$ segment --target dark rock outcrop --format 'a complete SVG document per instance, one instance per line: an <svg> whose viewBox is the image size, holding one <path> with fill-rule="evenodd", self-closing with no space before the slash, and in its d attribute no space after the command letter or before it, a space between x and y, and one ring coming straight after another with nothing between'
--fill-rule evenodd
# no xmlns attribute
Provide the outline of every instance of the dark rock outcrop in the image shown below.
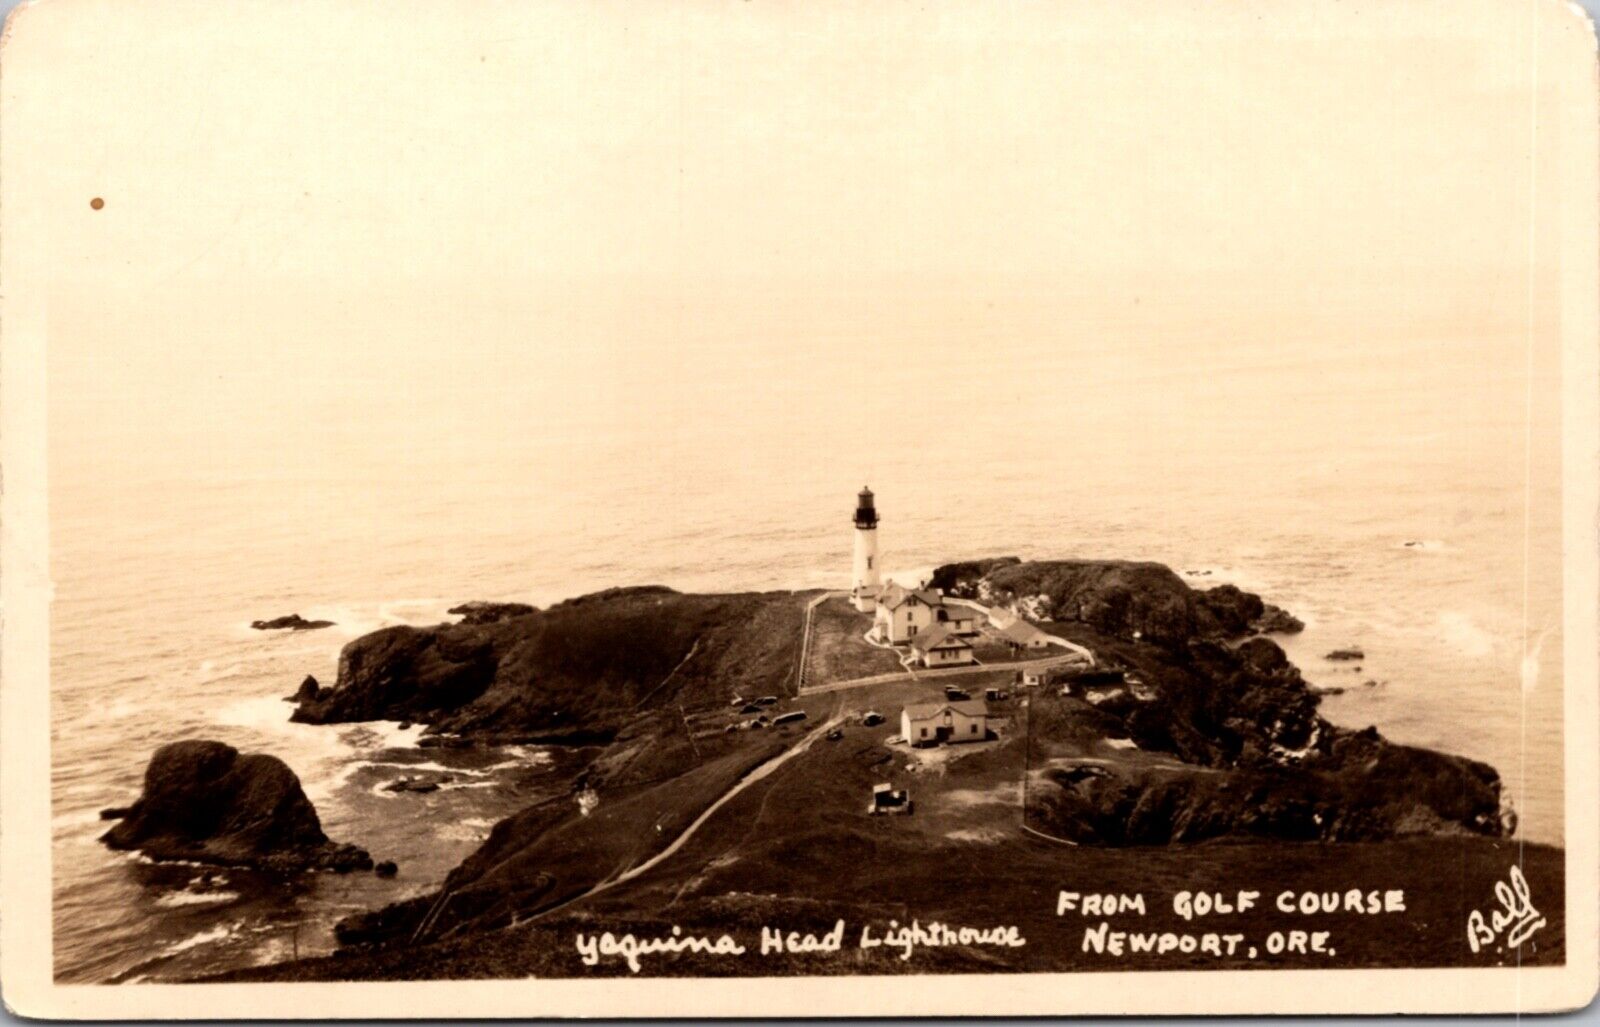
<svg viewBox="0 0 1600 1027"><path fill-rule="evenodd" d="M348 643L341 652L336 685L312 699L301 702L290 719L313 723L377 720L428 720L474 700L493 682L497 661L497 636L490 629L504 625L423 628L401 625L381 629Z"/></svg>
<svg viewBox="0 0 1600 1027"><path fill-rule="evenodd" d="M327 620L307 620L297 613L266 620L256 620L251 622L251 627L258 630L276 630L280 629L297 630L311 630L333 626L334 622Z"/></svg>
<svg viewBox="0 0 1600 1027"><path fill-rule="evenodd" d="M685 595L657 586L607 590L526 614L479 623L387 627L350 642L341 652L337 685L298 705L293 720L324 723L385 719L429 724L421 744L529 741L593 744L609 742L644 713L674 701L722 703L733 680L757 693L787 694L791 687L806 597L792 593Z"/></svg>
<svg viewBox="0 0 1600 1027"><path fill-rule="evenodd" d="M1020 565L1022 561L1016 556L1000 557L946 564L936 568L928 583L930 587L955 595L967 598L975 598L979 584L985 577L998 568Z"/></svg>
<svg viewBox="0 0 1600 1027"><path fill-rule="evenodd" d="M1023 562L1010 558L943 566L935 571L932 581L951 594L1011 608L1036 621L1076 621L1118 638L1143 638L1160 644L1177 645L1197 635L1224 636L1241 633L1261 610L1260 599L1227 585L1201 593L1190 589L1177 574L1164 565L1149 562L1068 560Z"/></svg>
<svg viewBox="0 0 1600 1027"><path fill-rule="evenodd" d="M284 700L297 703L317 700L322 693L321 687L315 676L307 675L303 680L296 692L288 696Z"/></svg>
<svg viewBox="0 0 1600 1027"><path fill-rule="evenodd" d="M943 565L935 570L930 583L953 595L1010 608L1034 620L1076 621L1115 637L1141 639L1164 645L1179 645L1193 638L1232 639L1263 633L1295 633L1305 626L1290 614L1229 583L1202 590L1191 589L1182 578L1164 565L1146 562L1114 561L1022 561L1013 556Z"/></svg>
<svg viewBox="0 0 1600 1027"><path fill-rule="evenodd" d="M1264 613L1251 624L1251 631L1262 634L1296 634L1304 629L1304 623L1298 618L1273 604L1264 604Z"/></svg>
<svg viewBox="0 0 1600 1027"><path fill-rule="evenodd" d="M1358 661L1366 658L1364 653L1360 648L1349 647L1334 650L1326 654L1324 658L1330 661Z"/></svg>
<svg viewBox="0 0 1600 1027"><path fill-rule="evenodd" d="M436 791L443 785L453 780L453 776L446 774L401 777L384 786L384 791L397 792L427 793Z"/></svg>
<svg viewBox="0 0 1600 1027"><path fill-rule="evenodd" d="M1231 584L1224 584L1196 593L1196 633L1209 637L1236 637L1251 633L1254 624L1264 616L1267 608L1259 596L1242 590Z"/></svg>
<svg viewBox="0 0 1600 1027"><path fill-rule="evenodd" d="M461 617L460 624L487 624L518 617L530 615L538 612L537 607L525 603L503 602L471 601L450 608L447 612Z"/></svg>
<svg viewBox="0 0 1600 1027"><path fill-rule="evenodd" d="M1107 641L1096 651L1124 663L1153 693L1142 700L1129 689L1105 689L1083 700L1040 698L1032 712L1037 749L1052 753L1052 742L1089 723L1101 737L1127 738L1146 751L1169 753L1188 766L1150 769L1138 762L1112 763L1089 775L1062 766L1047 774L1048 785L1030 791L1029 824L1082 843L1120 845L1199 841L1219 837L1264 837L1330 840L1374 840L1412 834L1506 834L1515 826L1503 811L1500 780L1492 767L1469 759L1390 743L1373 730L1351 733L1318 715L1320 696L1273 641L1258 636L1233 647L1198 638L1177 649Z"/></svg>
<svg viewBox="0 0 1600 1027"><path fill-rule="evenodd" d="M1124 768L1083 773L1079 767L1053 770L1049 775L1058 787L1037 789L1027 814L1031 826L1083 844L1132 845L1199 842L1226 836L1329 841L1375 841L1411 835L1470 834L1497 836L1509 833L1513 823L1500 807L1498 774L1485 764L1345 733L1324 753L1293 772L1255 768L1224 774L1194 770L1131 771Z"/></svg>
<svg viewBox="0 0 1600 1027"><path fill-rule="evenodd" d="M137 850L156 860L180 860L290 872L319 869L342 871L371 868L369 854L354 846L334 843L323 834L317 814L293 771L277 757L260 754L244 755L222 742L197 740L172 743L157 749L147 766L142 794L117 825L100 839L112 849Z"/></svg>

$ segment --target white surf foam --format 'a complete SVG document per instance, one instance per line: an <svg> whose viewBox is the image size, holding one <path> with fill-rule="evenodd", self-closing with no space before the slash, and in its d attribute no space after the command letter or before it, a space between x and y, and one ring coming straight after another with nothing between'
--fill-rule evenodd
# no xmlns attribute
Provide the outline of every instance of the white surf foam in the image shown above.
<svg viewBox="0 0 1600 1027"><path fill-rule="evenodd" d="M203 945L211 944L225 939L232 935L237 925L220 925L213 928L199 932L170 946L165 950L164 955L174 955L194 948Z"/></svg>
<svg viewBox="0 0 1600 1027"><path fill-rule="evenodd" d="M444 841L477 842L487 838L491 831L494 822L485 818L467 818L457 822L441 824L435 831L435 835Z"/></svg>
<svg viewBox="0 0 1600 1027"><path fill-rule="evenodd" d="M184 891L177 891L163 895L156 900L156 905L166 908L177 908L195 905L226 904L239 899L239 893L227 891L195 892Z"/></svg>

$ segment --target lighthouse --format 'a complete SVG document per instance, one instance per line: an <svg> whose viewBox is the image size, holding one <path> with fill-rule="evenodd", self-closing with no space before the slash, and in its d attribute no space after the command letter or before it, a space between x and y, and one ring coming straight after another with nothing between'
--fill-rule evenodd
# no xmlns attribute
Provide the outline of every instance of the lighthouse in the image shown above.
<svg viewBox="0 0 1600 1027"><path fill-rule="evenodd" d="M862 612L873 612L880 587L877 533L878 516L874 506L874 497L869 487L864 487L858 495L858 503L854 515L854 552L851 596L857 609Z"/></svg>

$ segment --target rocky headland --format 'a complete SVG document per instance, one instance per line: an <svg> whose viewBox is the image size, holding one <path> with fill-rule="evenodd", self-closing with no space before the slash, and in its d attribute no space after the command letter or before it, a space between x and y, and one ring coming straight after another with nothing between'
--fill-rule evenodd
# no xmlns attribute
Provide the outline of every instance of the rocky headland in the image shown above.
<svg viewBox="0 0 1600 1027"><path fill-rule="evenodd" d="M1229 639L1252 633L1296 633L1304 628L1298 618L1229 583L1202 590L1192 589L1167 566L1153 562L1077 560L1027 561L1011 556L942 565L935 570L929 584L950 594L1010 609L1034 621L1067 621L1080 623L1107 635L1145 640L1158 645L1182 645L1194 639Z"/></svg>
<svg viewBox="0 0 1600 1027"><path fill-rule="evenodd" d="M332 842L323 832L318 816L294 772L278 758L262 754L245 755L220 741L194 740L165 744L152 755L145 772L142 793L132 807L104 810L103 818L120 820L100 839L112 849L139 851L158 862L175 860L285 872L329 870L340 872L372 868L371 856L357 846Z"/></svg>
<svg viewBox="0 0 1600 1027"><path fill-rule="evenodd" d="M1480 761L1387 742L1374 727L1355 731L1335 726L1317 713L1323 690L1310 685L1267 634L1289 615L1230 584L1196 591L1159 563L998 559L941 567L932 579L954 593L1019 611L1092 647L1103 665L1119 669L1121 682L1085 687L1056 703L1046 698L1035 705L1035 746L1068 765L1046 771L1027 811L1030 825L1081 843L1118 845L1200 841L1221 837L1259 837L1337 841L1377 840L1415 834L1508 835L1514 826L1496 770ZM1133 745L1139 753L1173 756L1178 764L1129 758L1081 766L1069 758L1092 738Z"/></svg>
<svg viewBox="0 0 1600 1027"><path fill-rule="evenodd" d="M783 693L791 684L804 612L791 593L688 595L658 585L613 589L573 599L542 610L485 612L486 604L456 608L471 611L461 622L430 627L391 626L354 640L342 649L335 686L303 696L291 719L320 724L383 719L422 723L430 737L456 736L470 741L608 744L624 735L637 736L641 720L675 704L720 703L735 687L751 694Z"/></svg>
<svg viewBox="0 0 1600 1027"><path fill-rule="evenodd" d="M385 628L346 644L332 688L309 681L296 696L295 720L319 725L381 719L425 724L421 745L540 743L559 746L567 793L509 817L433 892L348 918L337 931L346 953L281 976L427 976L425 951L455 974L547 972L557 958L502 934L567 923L567 909L604 891L612 916L648 922L648 903L671 901L686 921L771 916L775 893L798 889L813 900L878 908L889 894L932 895L971 862L970 838L1008 846L978 889L1031 889L1065 849L1033 849L1016 829L1019 795L1023 823L1036 832L1092 848L1152 846L1162 865L1188 866L1182 844L1215 840L1370 842L1449 838L1492 846L1512 831L1495 770L1470 759L1391 743L1375 731L1338 728L1319 714L1320 697L1268 635L1300 629L1294 616L1231 584L1194 590L1164 565L1119 561L1029 561L1001 558L940 566L931 585L1015 613L1095 653L1094 675L1079 686L1063 679L1007 705L999 739L928 781L901 777L905 750L887 744L899 721L864 716L924 698L933 686L908 679L847 690L796 691L808 605L818 593L683 594L658 585L612 589L539 609L512 604L464 604L457 624ZM629 869L652 863L686 829L775 764L793 759L739 814L720 813L699 828L700 859L657 871L630 901ZM908 829L890 830L862 812L863 796L881 780L907 780L920 794ZM755 730L738 712L751 696L777 696L775 711L805 711L808 719ZM974 669L974 684L1010 684L1004 665ZM1488 848L1462 857L1489 874L1499 858ZM1252 866L1270 857L1247 845L1237 858ZM993 788L995 806L969 805L983 788ZM493 959L466 942L474 937L499 947ZM957 797L941 808L940 788ZM1012 872L1032 883L1004 884Z"/></svg>

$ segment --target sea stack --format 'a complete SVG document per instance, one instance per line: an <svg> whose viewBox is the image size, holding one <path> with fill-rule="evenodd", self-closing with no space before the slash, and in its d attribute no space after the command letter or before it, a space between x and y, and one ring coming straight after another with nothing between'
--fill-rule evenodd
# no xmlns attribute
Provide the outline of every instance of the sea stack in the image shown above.
<svg viewBox="0 0 1600 1027"><path fill-rule="evenodd" d="M100 840L113 849L136 850L158 861L179 860L287 872L320 869L342 872L373 867L371 857L357 846L334 843L323 832L316 812L294 772L278 758L263 754L243 755L223 742L189 739L158 748L147 765L140 797Z"/></svg>

